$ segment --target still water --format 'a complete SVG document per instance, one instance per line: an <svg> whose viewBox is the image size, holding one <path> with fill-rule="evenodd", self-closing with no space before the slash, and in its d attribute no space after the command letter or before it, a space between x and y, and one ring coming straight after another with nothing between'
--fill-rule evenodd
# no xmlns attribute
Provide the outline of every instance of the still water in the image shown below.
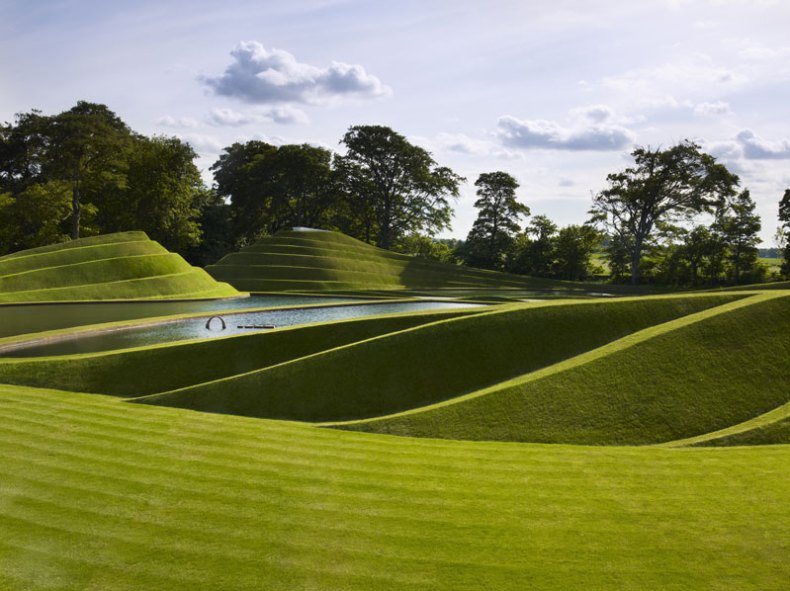
<svg viewBox="0 0 790 591"><path fill-rule="evenodd" d="M259 329L241 328L248 325L270 325L281 327L391 313L474 307L479 305L448 302L424 301L420 302L380 303L361 305L333 306L285 310L274 310L232 314L221 314L227 329L221 330L221 323L216 318L207 329L207 317L186 319L149 326L117 330L7 351L1 356L10 357L32 357L105 351L192 339L247 334ZM325 301L325 297L312 299ZM296 304L291 300L290 305Z"/></svg>

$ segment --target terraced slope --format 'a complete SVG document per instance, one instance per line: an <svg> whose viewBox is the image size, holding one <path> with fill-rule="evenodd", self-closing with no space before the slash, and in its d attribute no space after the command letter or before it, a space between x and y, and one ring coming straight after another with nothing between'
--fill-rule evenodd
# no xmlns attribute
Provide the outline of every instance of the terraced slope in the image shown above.
<svg viewBox="0 0 790 591"><path fill-rule="evenodd" d="M240 294L229 285L217 282L203 270L191 266L178 255L169 252L142 232L125 232L82 239L14 253L0 258L0 303L152 299L186 299L228 297Z"/></svg>
<svg viewBox="0 0 790 591"><path fill-rule="evenodd" d="M6 383L130 397L187 387L257 370L333 348L420 325L479 312L478 308L447 311L408 313L324 323L237 336L122 350L115 352L26 359L0 358L0 383Z"/></svg>
<svg viewBox="0 0 790 591"><path fill-rule="evenodd" d="M655 324L722 304L740 296L719 295L674 297L554 304L506 306L496 311L442 320L321 352L286 363L143 398L139 402L250 416L315 421L341 420L374 416L418 407L465 394L558 362Z"/></svg>
<svg viewBox="0 0 790 591"><path fill-rule="evenodd" d="M525 277L432 262L380 249L336 232L320 231L291 231L278 234L227 256L206 269L216 279L230 283L240 290L254 292L285 291L370 290L448 288L486 288L583 290L578 284Z"/></svg>
<svg viewBox="0 0 790 591"><path fill-rule="evenodd" d="M458 399L398 415L342 426L349 429L423 437L598 444L649 444L699 436L743 423L790 402L790 293L768 292L657 326L568 361ZM756 442L789 443L787 426L782 422L766 426L769 436ZM737 443L739 436L734 434L729 443Z"/></svg>
<svg viewBox="0 0 790 591"><path fill-rule="evenodd" d="M9 591L166 589L170 591L202 589L243 590L460 590L537 591L625 589L783 591L790 576L790 518L788 512L790 447L680 450L569 447L404 439L312 428L302 425L123 403L120 399L0 385L0 588Z"/></svg>

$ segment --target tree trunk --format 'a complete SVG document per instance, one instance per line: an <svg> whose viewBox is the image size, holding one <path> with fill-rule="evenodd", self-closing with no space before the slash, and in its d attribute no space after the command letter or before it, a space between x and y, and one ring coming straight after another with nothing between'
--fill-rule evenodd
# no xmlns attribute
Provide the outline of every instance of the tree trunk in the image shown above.
<svg viewBox="0 0 790 591"><path fill-rule="evenodd" d="M636 286L639 282L639 278L641 257L641 240L637 239L633 248L631 255L631 284Z"/></svg>
<svg viewBox="0 0 790 591"><path fill-rule="evenodd" d="M75 183L73 186L72 195L72 208L71 231L71 237L74 241L79 238L80 230L81 208L79 183Z"/></svg>

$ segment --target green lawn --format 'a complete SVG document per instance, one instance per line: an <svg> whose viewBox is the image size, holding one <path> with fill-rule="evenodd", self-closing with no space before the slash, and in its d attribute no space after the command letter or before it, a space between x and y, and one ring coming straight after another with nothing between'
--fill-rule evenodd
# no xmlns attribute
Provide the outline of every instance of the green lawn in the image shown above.
<svg viewBox="0 0 790 591"><path fill-rule="evenodd" d="M599 448L418 440L317 429L303 425L129 404L118 399L0 385L0 529L0 588L12 590L158 589L425 590L494 589L683 590L700 589L783 591L790 576L789 447L689 450Z"/></svg>

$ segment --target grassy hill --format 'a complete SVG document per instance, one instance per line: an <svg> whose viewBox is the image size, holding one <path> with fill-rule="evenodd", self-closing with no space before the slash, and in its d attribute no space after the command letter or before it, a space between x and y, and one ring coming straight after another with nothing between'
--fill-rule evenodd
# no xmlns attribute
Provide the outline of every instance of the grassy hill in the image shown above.
<svg viewBox="0 0 790 591"><path fill-rule="evenodd" d="M495 311L441 320L320 352L285 363L144 398L140 402L243 415L294 420L324 421L371 417L418 407L461 395L555 363L652 325L729 301L728 296L640 299L566 304L503 306Z"/></svg>
<svg viewBox="0 0 790 591"><path fill-rule="evenodd" d="M498 288L503 289L539 289L584 290L577 284L487 271L429 261L380 249L336 232L322 231L288 231L262 240L236 253L230 254L206 269L216 279L227 282L240 290L254 292L285 291L326 291L454 288L461 289Z"/></svg>
<svg viewBox="0 0 790 591"><path fill-rule="evenodd" d="M178 255L169 252L142 232L125 232L86 238L23 251L0 257L0 303L156 299L190 299L228 297L240 294L229 285L217 282L203 270L191 266Z"/></svg>
<svg viewBox="0 0 790 591"><path fill-rule="evenodd" d="M123 403L120 399L0 384L0 588L15 591L103 589L344 590L512 590L623 589L781 591L790 577L790 521L786 507L790 484L786 476L789 446L718 449L595 448L408 439L312 428L306 425Z"/></svg>
<svg viewBox="0 0 790 591"><path fill-rule="evenodd" d="M469 439L598 444L647 444L694 437L742 423L790 402L790 339L790 293L768 293L725 305L651 328L568 361L450 401L388 417L346 425L345 428L413 436ZM771 426L771 443L789 443L787 427Z"/></svg>

